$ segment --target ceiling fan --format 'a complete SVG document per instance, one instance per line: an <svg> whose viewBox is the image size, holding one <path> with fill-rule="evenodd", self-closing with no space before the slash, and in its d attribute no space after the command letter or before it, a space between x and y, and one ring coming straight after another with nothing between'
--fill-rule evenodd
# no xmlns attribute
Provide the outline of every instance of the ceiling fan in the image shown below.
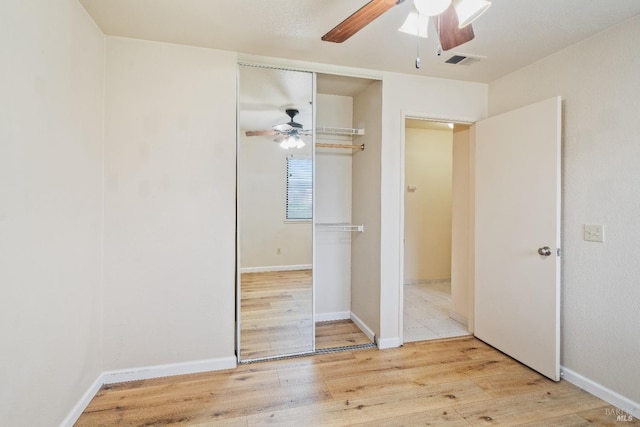
<svg viewBox="0 0 640 427"><path fill-rule="evenodd" d="M446 51L472 40L475 36L471 23L490 6L491 2L484 0L414 0L414 4L420 15L435 16L436 29L439 36L441 48ZM395 6L405 1L403 0L371 0L323 36L321 40L338 43L342 43L380 16Z"/></svg>
<svg viewBox="0 0 640 427"><path fill-rule="evenodd" d="M289 122L274 125L272 130L245 131L245 136L277 136L273 141L280 143L281 147L286 149L293 148L302 148L305 144L301 137L311 135L311 130L304 129L302 125L294 121L294 117L299 114L299 110L291 108L284 111L290 118Z"/></svg>

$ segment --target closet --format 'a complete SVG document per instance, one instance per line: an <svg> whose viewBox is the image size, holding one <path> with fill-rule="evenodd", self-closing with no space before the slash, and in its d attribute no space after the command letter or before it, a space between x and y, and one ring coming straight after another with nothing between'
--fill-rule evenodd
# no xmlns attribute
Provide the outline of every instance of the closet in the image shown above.
<svg viewBox="0 0 640 427"><path fill-rule="evenodd" d="M239 69L238 192L237 312L238 360L244 362L323 351L356 345L372 347L379 324L379 227L381 82L373 80L253 66L241 65ZM311 211L298 215L305 205Z"/></svg>

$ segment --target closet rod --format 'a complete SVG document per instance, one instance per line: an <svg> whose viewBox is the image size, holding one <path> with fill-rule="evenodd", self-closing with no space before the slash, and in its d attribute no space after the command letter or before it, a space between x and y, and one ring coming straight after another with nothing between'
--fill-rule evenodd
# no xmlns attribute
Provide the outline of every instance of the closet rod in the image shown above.
<svg viewBox="0 0 640 427"><path fill-rule="evenodd" d="M356 145L346 144L341 144L321 143L315 143L316 147L323 148L335 148L354 149L358 149L364 151L365 147L365 144Z"/></svg>
<svg viewBox="0 0 640 427"><path fill-rule="evenodd" d="M343 223L315 223L317 230L330 231L339 231L360 232L364 232L364 225L360 224L360 225L355 224Z"/></svg>

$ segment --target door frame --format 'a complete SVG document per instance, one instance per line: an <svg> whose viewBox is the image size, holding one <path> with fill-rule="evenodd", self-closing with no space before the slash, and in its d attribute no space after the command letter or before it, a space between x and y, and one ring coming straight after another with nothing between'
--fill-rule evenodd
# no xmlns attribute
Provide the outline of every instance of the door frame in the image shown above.
<svg viewBox="0 0 640 427"><path fill-rule="evenodd" d="M405 180L406 174L405 158L406 152L406 119L414 119L435 122L461 124L470 126L470 149L469 158L470 200L469 231L470 235L469 246L469 282L467 302L468 309L467 316L467 329L473 335L474 302L474 262L475 254L474 249L475 245L474 236L475 232L474 225L475 184L474 180L475 144L475 130L474 126L475 120L453 116L436 116L426 113L402 110L401 115L400 158L400 210L399 233L399 299L399 308L398 317L400 345L404 344L404 261L405 257L404 244L405 222L405 190L406 184Z"/></svg>

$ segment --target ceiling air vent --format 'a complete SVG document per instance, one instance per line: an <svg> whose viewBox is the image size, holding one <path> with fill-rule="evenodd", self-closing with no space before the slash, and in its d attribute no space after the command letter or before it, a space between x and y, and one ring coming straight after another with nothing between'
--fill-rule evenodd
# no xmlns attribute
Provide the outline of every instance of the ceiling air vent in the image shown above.
<svg viewBox="0 0 640 427"><path fill-rule="evenodd" d="M475 55L459 53L455 53L455 54L445 61L445 63L455 65L470 65L480 61L487 58L484 56Z"/></svg>

